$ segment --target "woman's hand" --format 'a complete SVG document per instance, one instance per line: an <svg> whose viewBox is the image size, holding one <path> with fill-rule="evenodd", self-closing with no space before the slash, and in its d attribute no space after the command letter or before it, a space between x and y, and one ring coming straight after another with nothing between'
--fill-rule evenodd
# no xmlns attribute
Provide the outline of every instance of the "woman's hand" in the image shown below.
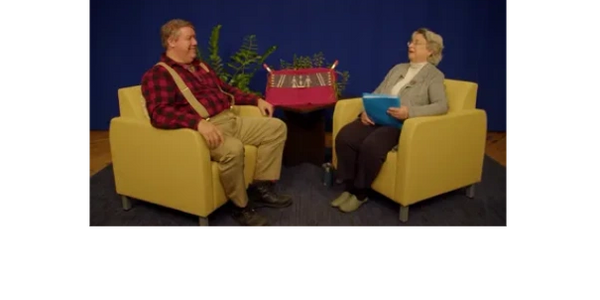
<svg viewBox="0 0 600 300"><path fill-rule="evenodd" d="M370 125L375 125L373 121L369 118L365 111L364 110L360 116L360 117L362 124L369 126Z"/></svg>
<svg viewBox="0 0 600 300"><path fill-rule="evenodd" d="M399 107L392 107L388 108L387 113L395 118L399 120L404 120L408 118L409 117L408 113L408 109L406 106L403 106Z"/></svg>

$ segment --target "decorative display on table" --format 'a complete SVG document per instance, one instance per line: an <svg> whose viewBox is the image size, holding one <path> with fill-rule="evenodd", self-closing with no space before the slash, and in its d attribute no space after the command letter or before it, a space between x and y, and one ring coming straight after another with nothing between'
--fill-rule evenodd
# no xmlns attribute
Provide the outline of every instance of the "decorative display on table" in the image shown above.
<svg viewBox="0 0 600 300"><path fill-rule="evenodd" d="M337 59L330 68L321 67L298 69L291 69L273 70L266 64L262 65L268 72L266 92L266 100L276 106L328 105L337 102L336 77L335 67L338 63Z"/></svg>

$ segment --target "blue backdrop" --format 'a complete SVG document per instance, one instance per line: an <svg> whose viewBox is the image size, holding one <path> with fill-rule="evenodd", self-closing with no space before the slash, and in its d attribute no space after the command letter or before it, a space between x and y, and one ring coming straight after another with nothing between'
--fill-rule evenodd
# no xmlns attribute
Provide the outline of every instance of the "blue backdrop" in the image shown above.
<svg viewBox="0 0 600 300"><path fill-rule="evenodd" d="M266 62L278 68L280 58L290 62L294 54L310 55L321 51L329 61L340 60L339 69L351 73L345 96L354 96L373 91L393 65L407 60L407 43L412 32L419 27L427 27L443 36L445 44L444 58L439 67L448 78L473 81L479 83L478 106L488 112L488 131L506 131L506 0L420 0L416 1L400 0L309 0L295 1L273 0L242 1L224 0L201 0L143 1L129 0L111 1L91 0L91 119L90 130L108 130L110 119L119 114L117 88L139 84L142 74L157 61L162 51L159 32L160 25L173 18L182 18L194 22L199 43L205 48L212 28L218 24L222 24L220 43L221 55L225 60L239 48L245 35L256 34L260 52L272 45L279 47ZM261 69L251 82L251 87L264 92L266 73Z"/></svg>

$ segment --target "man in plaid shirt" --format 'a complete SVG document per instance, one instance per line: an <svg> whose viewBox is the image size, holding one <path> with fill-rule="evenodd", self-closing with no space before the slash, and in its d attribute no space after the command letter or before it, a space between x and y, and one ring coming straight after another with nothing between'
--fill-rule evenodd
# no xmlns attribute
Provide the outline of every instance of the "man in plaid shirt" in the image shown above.
<svg viewBox="0 0 600 300"><path fill-rule="evenodd" d="M162 66L155 65L143 75L141 86L152 125L157 128L166 129L188 128L198 131L205 139L210 149L211 158L219 163L221 181L227 196L236 206L233 216L241 225L267 225L267 220L252 208L257 206L277 207L287 207L292 203L289 197L276 194L272 189L273 181L279 179L284 145L287 134L286 124L276 118L272 118L273 106L264 100L251 94L247 94L223 82L210 67L197 59L197 42L195 36L194 26L188 21L177 19L167 22L161 29L161 40L166 52L161 55L160 61L165 63L178 74L197 100L204 108L209 116L204 119L188 102L179 89L169 71ZM244 180L244 144L257 146L257 162L254 180L250 187L250 191L246 191ZM236 104L249 105L256 105L267 118L246 118L235 115L230 111L232 96ZM253 199L253 205L249 205L249 198Z"/></svg>

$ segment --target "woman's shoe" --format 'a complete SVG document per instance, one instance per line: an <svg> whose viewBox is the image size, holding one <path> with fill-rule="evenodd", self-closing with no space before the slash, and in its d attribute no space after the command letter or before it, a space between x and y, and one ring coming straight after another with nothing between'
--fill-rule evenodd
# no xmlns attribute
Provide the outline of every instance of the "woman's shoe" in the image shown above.
<svg viewBox="0 0 600 300"><path fill-rule="evenodd" d="M334 207L338 207L344 203L353 196L353 195L346 191L343 192L343 193L331 202L331 205Z"/></svg>
<svg viewBox="0 0 600 300"><path fill-rule="evenodd" d="M351 197L339 206L339 209L344 212L348 213L357 210L360 206L368 201L368 197L361 201L354 195L351 196Z"/></svg>

